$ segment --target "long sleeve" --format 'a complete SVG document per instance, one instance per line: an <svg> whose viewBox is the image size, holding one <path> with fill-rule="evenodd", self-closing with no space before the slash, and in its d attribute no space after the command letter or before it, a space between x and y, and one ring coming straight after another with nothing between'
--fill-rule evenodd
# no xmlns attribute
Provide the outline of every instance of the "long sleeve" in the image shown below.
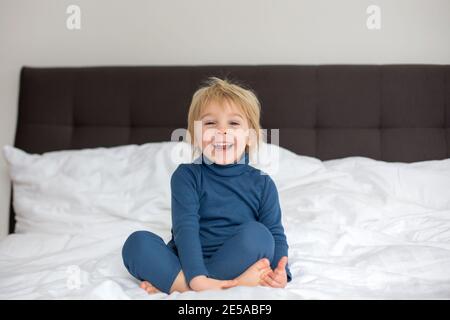
<svg viewBox="0 0 450 320"><path fill-rule="evenodd" d="M259 210L259 221L265 225L271 232L275 241L275 247L274 258L271 265L272 269L276 268L280 259L284 256L288 256L288 248L289 248L282 224L281 213L277 188L270 176L266 175L266 180L262 198L262 204ZM289 267L289 262L286 266L286 270L288 282L292 280L292 276Z"/></svg>
<svg viewBox="0 0 450 320"><path fill-rule="evenodd" d="M188 283L196 276L201 275L209 275L204 263L202 249L199 236L199 216L198 212L200 206L198 193L196 187L195 177L192 171L181 164L174 172L171 178L171 198L172 220L172 229L175 245L176 245L183 272Z"/></svg>

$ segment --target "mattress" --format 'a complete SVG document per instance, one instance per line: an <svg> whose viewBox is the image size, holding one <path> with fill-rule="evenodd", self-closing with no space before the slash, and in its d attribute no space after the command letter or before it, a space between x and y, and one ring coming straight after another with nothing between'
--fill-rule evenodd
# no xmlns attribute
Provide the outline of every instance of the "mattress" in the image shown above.
<svg viewBox="0 0 450 320"><path fill-rule="evenodd" d="M264 287L236 287L224 290L196 292L147 294L125 268L121 258L121 248L128 235L135 230L148 230L158 234L167 242L170 238L170 208L163 207L149 219L141 221L125 216L114 216L110 219L84 225L75 232L45 232L62 228L59 222L46 221L46 228L16 232L0 241L0 299L277 299L450 299L450 159L407 163L390 163L362 157L351 157L326 161L290 154L289 162L282 163L277 174L272 176L278 188L285 230L289 246L289 263L293 278L284 289ZM313 162L318 165L317 170L304 171L305 166Z"/></svg>

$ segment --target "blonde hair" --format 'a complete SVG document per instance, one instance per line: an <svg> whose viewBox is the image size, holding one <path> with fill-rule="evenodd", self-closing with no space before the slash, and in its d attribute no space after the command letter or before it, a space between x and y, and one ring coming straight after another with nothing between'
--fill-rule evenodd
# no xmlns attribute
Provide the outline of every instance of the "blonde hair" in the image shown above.
<svg viewBox="0 0 450 320"><path fill-rule="evenodd" d="M252 148L258 149L261 137L260 128L261 130L260 119L261 107L258 99L253 91L227 79L222 79L215 77L209 77L203 86L194 93L189 109L188 116L188 130L189 136L188 140L193 148L193 157L195 152L194 121L199 120L201 114L205 106L212 102L217 102L220 104L225 101L231 102L238 107L245 116L249 125L249 129L253 129L256 136L256 145L252 143L246 145L245 150L247 152L254 151Z"/></svg>

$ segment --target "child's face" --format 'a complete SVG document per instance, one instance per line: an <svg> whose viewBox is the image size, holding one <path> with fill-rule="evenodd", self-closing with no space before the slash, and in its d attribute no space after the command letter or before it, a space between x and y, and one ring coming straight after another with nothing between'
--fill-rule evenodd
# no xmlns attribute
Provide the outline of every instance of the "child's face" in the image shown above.
<svg viewBox="0 0 450 320"><path fill-rule="evenodd" d="M220 104L217 102L212 102L205 107L200 117L202 128L201 144L202 148L202 153L212 161L217 164L229 164L235 162L240 159L249 140L249 124L244 114L232 102L224 101Z"/></svg>

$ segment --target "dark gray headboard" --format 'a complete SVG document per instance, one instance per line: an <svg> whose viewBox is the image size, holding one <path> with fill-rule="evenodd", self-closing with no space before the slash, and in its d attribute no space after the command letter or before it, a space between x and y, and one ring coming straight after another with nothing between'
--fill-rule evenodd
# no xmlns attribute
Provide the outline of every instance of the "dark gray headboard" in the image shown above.
<svg viewBox="0 0 450 320"><path fill-rule="evenodd" d="M363 156L386 161L412 162L450 157L450 65L323 65L315 66L293 65L250 65L245 66L140 66L53 68L23 68L21 73L19 107L15 146L33 153L42 153L47 151L93 147L103 147L159 141L169 141L172 131L177 128L186 128L187 111L193 93L207 76L229 77L255 90L262 104L262 127L268 129L280 128L280 145L300 154L325 160L353 156ZM11 205L10 232L14 225L14 211Z"/></svg>

